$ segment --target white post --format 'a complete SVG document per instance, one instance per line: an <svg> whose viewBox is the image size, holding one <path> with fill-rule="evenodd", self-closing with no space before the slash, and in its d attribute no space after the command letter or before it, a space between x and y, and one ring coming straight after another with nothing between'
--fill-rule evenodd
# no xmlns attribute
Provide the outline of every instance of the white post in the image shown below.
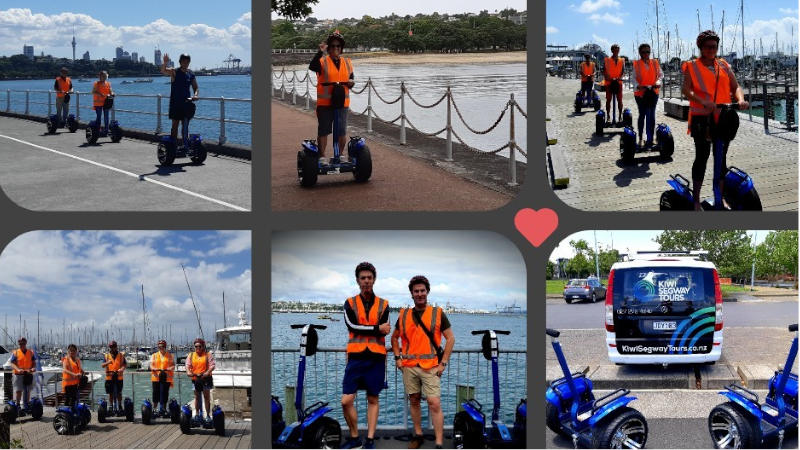
<svg viewBox="0 0 800 450"><path fill-rule="evenodd" d="M296 106L296 82L295 84L297 73L296 75L296 71L293 71L292 88L292 104Z"/></svg>
<svg viewBox="0 0 800 450"><path fill-rule="evenodd" d="M514 94L512 93L509 103L510 111L509 145L509 158L510 180L508 184L511 186L517 186L516 163L516 156L515 152L516 148L515 137L515 117L514 113L515 105Z"/></svg>
<svg viewBox="0 0 800 450"><path fill-rule="evenodd" d="M219 145L224 145L226 142L225 118L225 102L224 97L220 97L220 128L219 141Z"/></svg>
<svg viewBox="0 0 800 450"><path fill-rule="evenodd" d="M305 107L306 109L310 109L310 77L308 73L306 73L306 79L305 77L306 84L305 103Z"/></svg>
<svg viewBox="0 0 800 450"><path fill-rule="evenodd" d="M452 98L451 89L449 83L448 83L446 95L447 97L447 109L446 136L446 152L445 161L453 161L452 138L452 133L451 108Z"/></svg>
<svg viewBox="0 0 800 450"><path fill-rule="evenodd" d="M161 105L161 101L162 95L158 94L156 98L157 100L157 106L156 111L157 119L156 130L156 134L158 134L162 132L161 120L162 112Z"/></svg>
<svg viewBox="0 0 800 450"><path fill-rule="evenodd" d="M285 80L282 78L281 82L282 81L280 89L281 95L281 100L284 100L285 98Z"/></svg>
<svg viewBox="0 0 800 450"><path fill-rule="evenodd" d="M406 133L405 124L406 120L404 103L405 92L406 92L405 88L404 81L401 81L401 117L400 140L400 145L406 145Z"/></svg>
<svg viewBox="0 0 800 450"><path fill-rule="evenodd" d="M369 76L366 89L368 93L367 120L367 133L373 133L372 124L372 110L371 93L372 87L371 78Z"/></svg>

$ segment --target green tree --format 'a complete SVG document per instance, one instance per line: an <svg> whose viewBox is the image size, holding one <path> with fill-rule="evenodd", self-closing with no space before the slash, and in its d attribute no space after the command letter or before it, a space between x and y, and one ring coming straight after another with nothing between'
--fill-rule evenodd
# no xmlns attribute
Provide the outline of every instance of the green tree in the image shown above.
<svg viewBox="0 0 800 450"><path fill-rule="evenodd" d="M277 14L290 20L295 20L300 19L309 15L313 12L311 6L317 4L319 0L271 0L271 11L277 13Z"/></svg>
<svg viewBox="0 0 800 450"><path fill-rule="evenodd" d="M654 239L659 245L661 251L684 251L703 250L708 251L709 260L715 264L721 276L745 279L749 277L752 259L751 239L744 230L666 230Z"/></svg>
<svg viewBox="0 0 800 450"><path fill-rule="evenodd" d="M795 230L780 230L771 232L767 235L764 241L756 247L755 257L756 265L756 273L758 277L767 278L783 275L792 275L796 281L798 273L798 232Z"/></svg>
<svg viewBox="0 0 800 450"><path fill-rule="evenodd" d="M549 260L546 263L546 279L549 280L553 278L555 273L555 263Z"/></svg>

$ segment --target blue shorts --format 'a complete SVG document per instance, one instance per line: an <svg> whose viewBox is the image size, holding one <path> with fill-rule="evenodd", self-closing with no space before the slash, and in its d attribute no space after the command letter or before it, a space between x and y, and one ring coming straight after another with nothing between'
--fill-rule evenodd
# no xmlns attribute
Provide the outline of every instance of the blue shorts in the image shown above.
<svg viewBox="0 0 800 450"><path fill-rule="evenodd" d="M342 385L343 394L355 394L357 390L366 390L368 395L378 396L384 387L385 375L385 359L374 358L376 359L352 359L348 361L345 370Z"/></svg>

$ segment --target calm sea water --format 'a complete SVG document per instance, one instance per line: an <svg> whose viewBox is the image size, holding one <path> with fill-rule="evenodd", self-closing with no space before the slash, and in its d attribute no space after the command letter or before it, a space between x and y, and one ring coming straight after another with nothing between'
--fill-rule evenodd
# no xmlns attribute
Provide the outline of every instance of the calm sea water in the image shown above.
<svg viewBox="0 0 800 450"><path fill-rule="evenodd" d="M490 363L479 354L481 336L470 335L473 329L502 329L511 331L511 335L499 337L500 350L499 373L501 396L501 419L513 422L514 410L520 399L527 397L527 359L525 353L503 353L503 349L525 351L527 338L526 316L453 314L448 316L455 334L456 350L466 352L453 354L441 382L445 424L451 424L456 410L456 385L475 385L475 397L490 415L492 404L491 377ZM300 330L292 330L289 325L299 323L312 323L329 326L326 330L319 331L319 348L344 350L348 333L344 323L317 318L321 314L273 313L272 318L272 355L271 386L272 394L278 396L284 405L294 402L294 398L285 399L285 386L296 384ZM341 384L345 367L344 352L320 352L308 358L305 387L305 406L318 401L327 401L334 410L329 414L344 424L340 403L341 397ZM405 420L402 375L395 369L393 360L390 356L386 379L386 387L380 396L381 408L379 425L403 426ZM358 394L357 403L360 424L365 424L366 398L363 392ZM390 313L390 321L393 327L397 317L397 313ZM423 423L427 423L427 407L423 406ZM293 352L276 352L275 349L291 349ZM342 313L333 313L332 317L341 319ZM387 347L391 343L387 336Z"/></svg>
<svg viewBox="0 0 800 450"><path fill-rule="evenodd" d="M495 121L513 93L516 101L527 114L527 65L523 63L471 64L378 64L355 60L354 71L357 82L356 90L360 90L367 78L371 78L379 95L390 102L400 96L400 82L404 81L407 89L415 100L424 105L430 105L441 97L450 84L454 100L468 125L475 130L482 131L490 127ZM500 124L490 133L484 135L471 133L459 119L454 109L451 119L454 131L470 146L485 151L493 151L509 141L509 116L508 111ZM435 132L445 127L447 112L446 100L435 107L428 109L419 107L406 97L405 102L405 111L409 121L424 132ZM372 94L372 107L379 117L386 120L392 120L400 115L400 102L388 105ZM515 110L515 141L527 151L527 120ZM360 94L351 95L351 110L359 113L365 110L368 102L367 90ZM298 70L298 77L302 78L307 65L297 66L287 66L287 70ZM305 94L305 82L296 86L298 93ZM316 88L310 85L311 97L316 99ZM516 159L526 161L518 152ZM316 83L316 76L312 72L311 79ZM506 157L509 152L505 151L500 154Z"/></svg>
<svg viewBox="0 0 800 450"><path fill-rule="evenodd" d="M123 397L131 397L134 401L134 409L138 418L141 406L141 403L145 398L152 399L152 384L149 372L138 372L128 369L125 373L123 388ZM170 389L170 398L175 398L181 404L187 403L193 399L192 392L192 384L190 379L186 376L182 365L178 365L174 377L174 387ZM106 397L104 380L100 380L94 384L94 390L95 402L102 397ZM82 361L84 371L104 371L101 367L101 361ZM131 373L135 382L131 383Z"/></svg>
<svg viewBox="0 0 800 450"><path fill-rule="evenodd" d="M202 97L220 97L246 99L251 99L251 80L249 76L228 75L226 76L197 77L198 85ZM136 78L113 78L109 80L116 94L125 94L162 95L162 132L169 132L171 124L167 117L169 102L170 86L166 77L153 77L153 83L122 84L122 81L131 81ZM218 140L220 129L218 120L211 121L196 119L200 117L207 117L216 119L220 118L220 105L218 101L207 100L197 102L196 118L191 122L190 131L211 139ZM53 88L53 79L46 80L24 80L0 81L0 109L6 109L8 99L6 90L49 90ZM155 115L148 115L117 112L116 117L123 128L128 127L155 132L157 119ZM153 98L117 97L115 101L115 109L142 111L155 114L157 100ZM227 142L249 146L251 142L251 127L248 125L225 123ZM225 115L227 119L251 121L251 103L225 101ZM30 93L30 114L43 115L48 114L48 95L44 93ZM91 108L91 95L81 95L80 101L81 105L80 118L83 123L94 119L95 115ZM17 112L25 112L25 92L10 92L10 110ZM79 82L77 78L72 80L75 91L91 93L94 78L87 82ZM74 97L70 105L70 114L75 112L75 102ZM55 114L55 93L52 97L52 114Z"/></svg>

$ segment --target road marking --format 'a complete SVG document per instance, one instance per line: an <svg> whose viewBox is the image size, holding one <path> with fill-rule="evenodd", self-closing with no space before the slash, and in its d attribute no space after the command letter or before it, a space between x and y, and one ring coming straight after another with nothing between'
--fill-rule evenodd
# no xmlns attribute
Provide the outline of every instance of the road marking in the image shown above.
<svg viewBox="0 0 800 450"><path fill-rule="evenodd" d="M5 138L19 143L67 157L99 167L106 169L135 178L141 181L145 181L198 198L238 211L247 212L250 210L242 207L220 200L154 179L149 178L145 175L141 175L111 166L74 155L49 148L8 136L0 134L0 138Z"/></svg>

